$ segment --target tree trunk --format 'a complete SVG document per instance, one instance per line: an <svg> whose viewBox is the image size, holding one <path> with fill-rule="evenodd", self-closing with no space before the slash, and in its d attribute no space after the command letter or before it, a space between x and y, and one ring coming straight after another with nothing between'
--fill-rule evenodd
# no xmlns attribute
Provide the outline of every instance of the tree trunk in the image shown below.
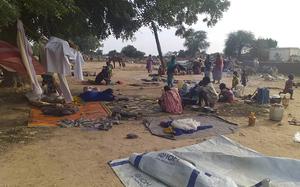
<svg viewBox="0 0 300 187"><path fill-rule="evenodd" d="M163 71L165 71L166 67L166 65L163 58L161 47L158 35L157 28L154 22L151 22L151 26L154 33L155 38L158 52L162 67Z"/></svg>

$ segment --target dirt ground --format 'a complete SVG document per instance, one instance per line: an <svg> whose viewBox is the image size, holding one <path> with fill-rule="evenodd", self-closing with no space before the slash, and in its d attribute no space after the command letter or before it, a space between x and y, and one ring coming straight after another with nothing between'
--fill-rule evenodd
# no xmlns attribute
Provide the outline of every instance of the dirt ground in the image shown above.
<svg viewBox="0 0 300 187"><path fill-rule="evenodd" d="M11 93L6 90L0 90L0 186L119 186L123 186L108 165L108 161L129 156L132 152L141 152L168 149L199 143L203 139L178 140L174 141L152 136L144 127L141 120L125 121L120 125L114 127L109 131L90 131L74 128L26 128L29 112L29 106L21 93ZM281 123L269 121L267 116L259 115L256 127L247 127L247 116L241 112L239 116L233 112L225 116L225 118L239 124L240 129L237 133L227 136L242 144L266 155L290 157L300 159L300 144L295 143L292 138L296 132L300 131L300 127L288 125L288 120L293 116L299 116L300 100L300 93L296 89L295 98L285 112L285 117ZM140 87L127 86L131 83L141 83L140 78L147 78L144 65L128 65L124 70L115 69L113 81L121 80L125 81L123 85L110 86L118 93L130 96L145 96L155 98L160 96L162 86ZM246 92L251 94L257 86L283 87L285 81L265 81L257 77L250 77L250 82ZM69 80L73 94L79 94L83 88L81 84L70 79ZM87 63L84 69L99 72L103 64L99 63ZM188 80L200 80L202 76L179 76L175 79ZM128 133L135 133L140 137L134 140L124 139ZM231 75L225 75L224 81L230 83ZM271 89L272 94L278 93L279 89ZM107 86L99 86L101 90ZM244 110L242 105L240 110Z"/></svg>

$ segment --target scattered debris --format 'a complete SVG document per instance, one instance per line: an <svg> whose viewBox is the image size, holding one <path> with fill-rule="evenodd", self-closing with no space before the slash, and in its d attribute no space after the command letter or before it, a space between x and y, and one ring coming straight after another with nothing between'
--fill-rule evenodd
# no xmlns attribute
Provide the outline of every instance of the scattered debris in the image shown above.
<svg viewBox="0 0 300 187"><path fill-rule="evenodd" d="M112 125L117 125L121 123L117 120L111 119L99 119L93 120L81 118L82 119L74 120L69 120L67 119L59 121L58 124L61 127L67 128L74 127L79 127L90 128L99 130L103 130L107 131L112 128Z"/></svg>
<svg viewBox="0 0 300 187"><path fill-rule="evenodd" d="M294 136L293 140L298 143L300 143L300 132L297 132Z"/></svg>
<svg viewBox="0 0 300 187"><path fill-rule="evenodd" d="M300 121L298 120L294 117L292 120L288 121L290 125L300 126Z"/></svg>
<svg viewBox="0 0 300 187"><path fill-rule="evenodd" d="M249 104L243 103L231 103L229 104L225 104L219 107L217 113L218 115L225 116L242 116L246 117L247 116L252 112L253 112L259 116L264 116L269 115L269 110L270 106L268 105Z"/></svg>
<svg viewBox="0 0 300 187"><path fill-rule="evenodd" d="M130 134L127 134L126 138L129 139L137 139L138 137L139 136L133 133L128 133Z"/></svg>

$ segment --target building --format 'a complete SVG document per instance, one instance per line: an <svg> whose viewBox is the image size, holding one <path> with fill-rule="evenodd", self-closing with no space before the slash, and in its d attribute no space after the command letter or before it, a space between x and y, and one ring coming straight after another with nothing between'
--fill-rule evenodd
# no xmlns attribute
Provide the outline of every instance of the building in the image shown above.
<svg viewBox="0 0 300 187"><path fill-rule="evenodd" d="M271 48L269 52L269 60L273 62L299 62L300 64L300 49L298 48Z"/></svg>

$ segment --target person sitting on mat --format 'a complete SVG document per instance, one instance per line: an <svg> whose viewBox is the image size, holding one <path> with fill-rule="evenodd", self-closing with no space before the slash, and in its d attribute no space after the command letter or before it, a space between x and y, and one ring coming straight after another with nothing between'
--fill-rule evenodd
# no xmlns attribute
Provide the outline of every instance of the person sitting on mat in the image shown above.
<svg viewBox="0 0 300 187"><path fill-rule="evenodd" d="M215 104L218 99L218 96L216 91L214 87L213 86L209 77L204 77L202 81L199 82L199 104L201 107L204 100L205 106L209 106L209 107L213 108Z"/></svg>
<svg viewBox="0 0 300 187"><path fill-rule="evenodd" d="M178 88L170 88L169 86L165 86L161 97L159 100L159 104L163 112L165 112L175 114L180 114L183 112L182 101L177 89Z"/></svg>
<svg viewBox="0 0 300 187"><path fill-rule="evenodd" d="M217 101L227 103L232 103L234 100L234 95L231 89L227 88L226 84L222 83L219 86L221 93L219 95L219 100Z"/></svg>

